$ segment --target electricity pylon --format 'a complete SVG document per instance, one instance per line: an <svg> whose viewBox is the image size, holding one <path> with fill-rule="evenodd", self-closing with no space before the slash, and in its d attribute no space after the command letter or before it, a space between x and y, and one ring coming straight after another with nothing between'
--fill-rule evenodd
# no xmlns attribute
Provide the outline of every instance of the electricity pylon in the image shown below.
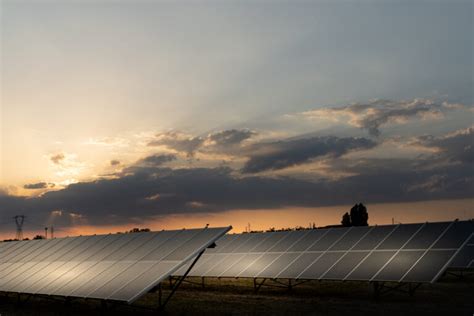
<svg viewBox="0 0 474 316"><path fill-rule="evenodd" d="M16 235L15 239L18 240L22 240L23 238L23 225L25 217L24 215L18 215L13 217L15 221L17 229L16 231Z"/></svg>

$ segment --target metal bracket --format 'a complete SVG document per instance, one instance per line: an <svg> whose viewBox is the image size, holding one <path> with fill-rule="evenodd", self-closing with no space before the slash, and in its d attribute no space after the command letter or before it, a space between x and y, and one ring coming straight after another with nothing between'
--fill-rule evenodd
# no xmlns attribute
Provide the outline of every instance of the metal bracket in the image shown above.
<svg viewBox="0 0 474 316"><path fill-rule="evenodd" d="M299 280L287 278L287 282L281 281L277 279L271 279L263 278L263 279L259 284L258 279L259 278L253 278L254 288L255 292L258 292L261 287L263 286L267 287L280 288L286 289L290 291L295 287L301 284L307 283L314 280ZM267 283L270 282L272 283Z"/></svg>
<svg viewBox="0 0 474 316"><path fill-rule="evenodd" d="M386 282L380 282L374 281L376 282L372 282L373 288L374 299L378 299L382 296L395 291L399 292L406 293L410 296L414 295L416 290L423 284L421 283L400 283L394 286L389 286L384 283Z"/></svg>
<svg viewBox="0 0 474 316"><path fill-rule="evenodd" d="M204 248L193 261L184 274L173 284L172 283L171 293L170 293L163 302L162 298L163 298L161 283L158 285L159 299L159 305L158 309L159 311L163 311L166 305L171 298L179 287L183 281L187 276L196 263L200 258L204 252L205 250ZM171 283L171 278L170 280L170 285Z"/></svg>
<svg viewBox="0 0 474 316"><path fill-rule="evenodd" d="M201 288L205 288L205 277L200 277L200 282L188 280L188 279L183 280L183 283L186 283L194 285L201 286ZM173 285L173 284L177 282L178 279L179 281L179 277L175 277L171 276L169 278L169 283L170 289Z"/></svg>
<svg viewBox="0 0 474 316"><path fill-rule="evenodd" d="M254 289L255 293L257 293L261 287L265 282L268 279L264 278L263 279L263 280L259 283L256 277L255 279L254 277L253 281L254 285Z"/></svg>
<svg viewBox="0 0 474 316"><path fill-rule="evenodd" d="M460 279L463 279L468 278L474 276L474 270L470 269L452 269L454 270L449 270L444 273L447 275L451 275L456 277Z"/></svg>

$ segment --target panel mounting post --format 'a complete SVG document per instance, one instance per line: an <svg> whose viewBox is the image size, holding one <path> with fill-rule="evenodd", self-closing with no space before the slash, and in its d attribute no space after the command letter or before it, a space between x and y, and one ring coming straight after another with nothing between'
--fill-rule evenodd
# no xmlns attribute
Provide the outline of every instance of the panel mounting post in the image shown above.
<svg viewBox="0 0 474 316"><path fill-rule="evenodd" d="M205 250L204 248L193 261L186 271L174 284L171 290L171 293L167 296L163 303L162 301L161 286L160 284L159 289L159 305L158 309L159 311L163 311L166 305L183 281L187 276L196 263L200 258L204 252Z"/></svg>
<svg viewBox="0 0 474 316"><path fill-rule="evenodd" d="M254 285L254 290L256 294L264 283L265 283L266 279L267 278L263 278L263 279L259 284L257 278L255 278L253 279Z"/></svg>

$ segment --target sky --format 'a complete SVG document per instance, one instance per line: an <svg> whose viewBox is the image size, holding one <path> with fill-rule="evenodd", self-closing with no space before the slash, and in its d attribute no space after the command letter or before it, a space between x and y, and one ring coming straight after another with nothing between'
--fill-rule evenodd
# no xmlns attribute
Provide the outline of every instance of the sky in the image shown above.
<svg viewBox="0 0 474 316"><path fill-rule="evenodd" d="M354 203L362 202L368 206L370 224L474 218L474 122L473 1L178 1L54 1L0 0L0 237L14 235L13 215L26 215L25 232L39 234L44 226L54 225L58 235L80 234L124 230L137 226L164 229L210 225L233 225L235 233L250 225L254 228L337 224Z"/></svg>

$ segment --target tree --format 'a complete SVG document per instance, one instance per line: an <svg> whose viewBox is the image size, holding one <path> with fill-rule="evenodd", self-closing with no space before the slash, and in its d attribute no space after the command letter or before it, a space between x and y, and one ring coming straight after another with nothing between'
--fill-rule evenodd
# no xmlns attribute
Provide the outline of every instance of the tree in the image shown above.
<svg viewBox="0 0 474 316"><path fill-rule="evenodd" d="M367 208L361 203L357 204L356 204L351 208L350 213L350 219L352 226L368 226L368 215Z"/></svg>
<svg viewBox="0 0 474 316"><path fill-rule="evenodd" d="M146 232L150 232L150 229L148 228L135 228L131 229L128 233L133 233Z"/></svg>
<svg viewBox="0 0 474 316"><path fill-rule="evenodd" d="M348 227L352 226L351 222L351 218L348 212L347 212L342 216L342 220L341 222L342 226L347 227Z"/></svg>
<svg viewBox="0 0 474 316"><path fill-rule="evenodd" d="M36 235L33 239L34 240L45 239L44 236L40 235Z"/></svg>

